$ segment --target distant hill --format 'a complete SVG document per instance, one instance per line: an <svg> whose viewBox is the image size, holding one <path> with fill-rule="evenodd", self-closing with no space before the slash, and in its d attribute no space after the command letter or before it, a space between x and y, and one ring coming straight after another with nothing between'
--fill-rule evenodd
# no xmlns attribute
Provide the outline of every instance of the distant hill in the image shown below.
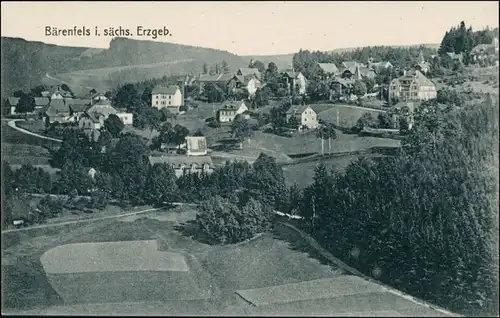
<svg viewBox="0 0 500 318"><path fill-rule="evenodd" d="M4 96L8 93L20 89L28 89L38 84L41 78L48 72L64 72L78 66L80 60L79 56L89 48L60 46L38 42L28 41L18 38L1 37L1 70L2 76L1 80L2 86L2 95Z"/></svg>
<svg viewBox="0 0 500 318"><path fill-rule="evenodd" d="M292 67L294 52L289 54L277 55L250 55L242 56L242 58L248 62L252 59L254 60L258 60L262 62L267 66L268 63L273 62L277 65L278 69L288 69ZM396 48L401 48L418 46L422 45L429 48L435 49L439 48L439 44L417 44L413 45L382 45L384 46L388 46ZM334 49L327 52L331 53L339 53L351 51L362 48L364 47L353 47L351 48L342 48Z"/></svg>
<svg viewBox="0 0 500 318"><path fill-rule="evenodd" d="M152 76L148 75L153 71L155 76L161 73L160 77L174 72L180 74L201 72L203 63L209 66L225 60L232 70L244 66L249 63L237 55L221 50L169 43L135 40L124 38L115 38L111 40L109 49L59 46L40 42L27 41L19 38L1 37L2 51L2 96L9 94L14 90L21 89L28 89L40 83L47 73L57 78L57 74L66 74L77 71L129 66L136 66L135 70L127 70L127 80L134 76L138 76L137 81ZM102 85L102 79L106 80L109 86L109 75L98 71L101 81L96 86ZM176 65L157 69L150 65L156 63L166 63L163 65ZM149 71L139 72L141 65L148 65ZM89 86L93 86L91 78ZM109 71L116 72L117 68ZM185 61L180 64L176 61Z"/></svg>

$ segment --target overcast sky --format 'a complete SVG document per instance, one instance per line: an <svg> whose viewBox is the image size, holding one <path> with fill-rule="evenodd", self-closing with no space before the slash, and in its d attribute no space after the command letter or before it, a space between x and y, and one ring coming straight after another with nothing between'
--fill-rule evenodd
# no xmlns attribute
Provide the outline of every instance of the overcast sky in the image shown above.
<svg viewBox="0 0 500 318"><path fill-rule="evenodd" d="M475 30L488 26L498 27L498 1L442 2L304 2L281 2L272 2L96 2L3 2L1 8L2 36L16 37L62 45L107 48L112 37L98 36L79 37L75 36L45 36L45 26L61 28L86 27L92 29L97 26L101 29L112 27L129 28L135 34L138 25L148 28L169 28L171 36L157 38L153 41L170 42L221 49L238 54L280 54L297 52L300 48L314 50L323 50L374 45L402 45L440 42L445 31L463 20ZM151 39L147 37L132 36L137 39Z"/></svg>

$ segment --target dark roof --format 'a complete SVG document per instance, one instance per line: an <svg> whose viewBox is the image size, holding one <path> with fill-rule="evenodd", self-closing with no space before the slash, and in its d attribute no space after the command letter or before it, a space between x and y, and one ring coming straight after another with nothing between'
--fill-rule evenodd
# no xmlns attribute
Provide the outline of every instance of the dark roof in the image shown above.
<svg viewBox="0 0 500 318"><path fill-rule="evenodd" d="M337 66L333 63L318 63L318 65L323 71L323 72L327 73L338 74L339 72L339 70Z"/></svg>
<svg viewBox="0 0 500 318"><path fill-rule="evenodd" d="M247 76L240 75L236 75L232 76L230 80L231 80L235 79L244 85L247 85L251 79L255 79L260 81L257 76L256 76L253 74L249 75L245 75Z"/></svg>
<svg viewBox="0 0 500 318"><path fill-rule="evenodd" d="M152 90L152 94L161 94L174 95L177 91L181 89L176 85L171 85L173 86L163 87L157 87Z"/></svg>
<svg viewBox="0 0 500 318"><path fill-rule="evenodd" d="M88 100L80 99L67 99L65 102L73 112L82 112L86 111L89 107L90 102Z"/></svg>
<svg viewBox="0 0 500 318"><path fill-rule="evenodd" d="M226 82L232 79L234 74L225 74L209 75L205 74L198 77L199 78L195 81L202 82Z"/></svg>
<svg viewBox="0 0 500 318"><path fill-rule="evenodd" d="M261 75L258 69L256 68L239 68L237 74L239 73L244 76L255 74L256 76L260 78L260 74Z"/></svg>
<svg viewBox="0 0 500 318"><path fill-rule="evenodd" d="M311 107L308 105L295 105L291 107L290 108L287 112L287 114L294 114L298 115L303 113L308 107Z"/></svg>
<svg viewBox="0 0 500 318"><path fill-rule="evenodd" d="M213 163L210 156L196 156L191 157L191 156L172 155L170 156L149 156L149 162L152 166L157 163L164 163L172 165L176 169L180 168L184 164L186 168L190 168L194 164L195 164L201 167L202 165L207 164L212 168L215 167Z"/></svg>
<svg viewBox="0 0 500 318"><path fill-rule="evenodd" d="M238 102L233 102L225 104L224 106L219 109L219 111L222 110L235 110L235 111L239 109L244 103L245 107L247 105L243 102L245 101L236 101Z"/></svg>
<svg viewBox="0 0 500 318"><path fill-rule="evenodd" d="M416 70L415 71L411 73L404 76L400 77L394 80L415 80L418 85L421 86L435 86L433 82L423 75L420 71Z"/></svg>
<svg viewBox="0 0 500 318"><path fill-rule="evenodd" d="M69 115L70 111L70 110L67 104L61 99L54 99L52 100L51 100L49 105L46 106L46 108L45 113L49 116L57 116L62 114L65 115Z"/></svg>

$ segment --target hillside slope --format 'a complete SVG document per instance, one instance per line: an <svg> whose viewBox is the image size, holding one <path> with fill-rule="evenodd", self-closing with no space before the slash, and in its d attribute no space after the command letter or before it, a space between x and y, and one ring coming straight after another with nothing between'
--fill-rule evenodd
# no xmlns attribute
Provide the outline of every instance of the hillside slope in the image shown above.
<svg viewBox="0 0 500 318"><path fill-rule="evenodd" d="M18 89L27 89L40 83L47 73L51 75L82 70L98 69L115 67L161 63L168 63L177 65L174 69L168 68L161 70L167 72L162 75L174 72L180 74L184 73L201 72L203 62L210 66L225 60L233 70L248 63L240 57L227 51L170 43L165 43L150 41L142 41L123 38L115 38L111 40L109 49L104 49L60 46L38 42L27 41L19 38L1 37L2 51L2 95L5 96ZM138 77L148 77L148 72L144 72ZM178 61L190 61L190 63L175 63Z"/></svg>

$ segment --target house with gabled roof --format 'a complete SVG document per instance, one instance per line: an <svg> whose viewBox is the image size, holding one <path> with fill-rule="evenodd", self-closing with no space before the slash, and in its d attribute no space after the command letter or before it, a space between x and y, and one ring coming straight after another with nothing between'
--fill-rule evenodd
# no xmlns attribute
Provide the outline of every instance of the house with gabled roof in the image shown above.
<svg viewBox="0 0 500 318"><path fill-rule="evenodd" d="M287 88L289 94L292 93L301 95L306 93L307 84L307 80L305 76L300 72L296 71L292 70L286 70L282 72L280 78L285 84Z"/></svg>
<svg viewBox="0 0 500 318"><path fill-rule="evenodd" d="M113 114L119 117L125 125L133 125L133 113L118 112L107 100L100 100L91 107L84 112L80 117L78 122L80 128L85 130L90 129L96 130L101 129L104 125L104 121L112 114Z"/></svg>
<svg viewBox="0 0 500 318"><path fill-rule="evenodd" d="M407 72L402 76L392 80L389 86L389 96L391 99L395 99L403 101L421 101L435 99L437 95L435 84L421 73L421 72L417 70L413 72Z"/></svg>
<svg viewBox="0 0 500 318"><path fill-rule="evenodd" d="M308 129L314 129L318 127L318 117L316 112L308 105L293 105L286 113L286 120L288 121L291 117L295 116L295 117L300 124L299 129L307 128Z"/></svg>
<svg viewBox="0 0 500 318"><path fill-rule="evenodd" d="M239 68L236 74L236 75L241 76L255 75L258 79L261 79L261 75L260 71L256 68L250 68L246 67L248 68Z"/></svg>
<svg viewBox="0 0 500 318"><path fill-rule="evenodd" d="M317 63L316 68L317 66L318 70L322 75L322 80L327 80L336 76L340 75L340 71L336 64L332 63Z"/></svg>
<svg viewBox="0 0 500 318"><path fill-rule="evenodd" d="M176 85L172 85L167 87L157 87L152 90L151 106L156 108L161 109L165 108L175 114L179 113L179 107L183 105L183 94L181 89Z"/></svg>
<svg viewBox="0 0 500 318"><path fill-rule="evenodd" d="M493 38L493 39L491 44L480 44L476 46L471 50L470 54L472 63L477 63L490 65L493 64L498 65L499 45L499 41L497 37Z"/></svg>
<svg viewBox="0 0 500 318"><path fill-rule="evenodd" d="M62 124L70 121L71 116L71 112L68 106L63 99L57 99L50 100L50 103L46 107L43 112L45 119L45 123L51 124L57 122Z"/></svg>
<svg viewBox="0 0 500 318"><path fill-rule="evenodd" d="M44 110L48 105L50 101L47 97L34 97L35 105L34 113L36 114L43 113ZM20 99L19 97L8 97L7 99L7 103L10 110L10 114L13 115L17 114L16 113L16 108Z"/></svg>
<svg viewBox="0 0 500 318"><path fill-rule="evenodd" d="M242 114L248 111L248 107L246 105L243 101L239 101L237 102L233 102L225 104L224 106L217 111L217 120L222 123L223 122L233 122L237 115Z"/></svg>
<svg viewBox="0 0 500 318"><path fill-rule="evenodd" d="M391 63L388 61L384 61L376 62L370 61L368 67L370 68L376 73L380 72L380 71L388 69L393 67L392 63Z"/></svg>
<svg viewBox="0 0 500 318"><path fill-rule="evenodd" d="M228 81L226 85L228 92L234 92L239 89L243 89L247 90L250 97L254 96L257 89L263 85L260 80L254 73L249 75L235 75Z"/></svg>
<svg viewBox="0 0 500 318"><path fill-rule="evenodd" d="M212 173L215 168L210 156L195 156L173 155L167 156L149 156L149 161L150 165L159 164L167 164L171 166L174 170L177 178L179 178L185 174L193 173L202 174L200 173L208 174Z"/></svg>
<svg viewBox="0 0 500 318"><path fill-rule="evenodd" d="M345 68L342 70L341 77L351 79L360 80L365 77L370 78L375 78L376 74L374 70L368 67L364 66L360 62L353 67L351 68Z"/></svg>
<svg viewBox="0 0 500 318"><path fill-rule="evenodd" d="M68 106L70 110L70 115L74 121L79 121L80 116L85 113L86 110L90 108L90 103L88 100L84 99L66 99L65 102Z"/></svg>

